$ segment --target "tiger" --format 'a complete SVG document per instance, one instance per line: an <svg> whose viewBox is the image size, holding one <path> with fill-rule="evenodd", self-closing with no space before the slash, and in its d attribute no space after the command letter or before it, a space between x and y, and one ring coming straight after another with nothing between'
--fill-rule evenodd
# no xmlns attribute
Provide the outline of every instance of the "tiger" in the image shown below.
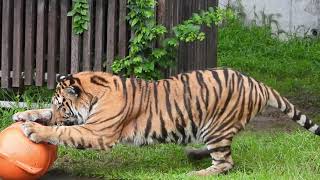
<svg viewBox="0 0 320 180"><path fill-rule="evenodd" d="M231 144L234 136L243 129L249 121L268 106L274 107L279 109L297 123L314 134L320 135L320 128L285 98L272 88L238 71L228 68L212 68L201 70L196 70L180 74L159 80L144 80L132 77L128 78L105 72L81 72L57 78L57 85L52 100L50 108L30 110L16 113L11 117L15 121L23 121L21 127L24 134L32 141L37 143L44 142L80 149L92 149L109 151L118 143L129 143L140 146L157 143L168 143L187 144L196 142L204 144L203 148L187 150L187 157L194 159L211 158L212 166L188 173L190 175L204 176L221 174L230 171L234 165L231 154Z"/></svg>

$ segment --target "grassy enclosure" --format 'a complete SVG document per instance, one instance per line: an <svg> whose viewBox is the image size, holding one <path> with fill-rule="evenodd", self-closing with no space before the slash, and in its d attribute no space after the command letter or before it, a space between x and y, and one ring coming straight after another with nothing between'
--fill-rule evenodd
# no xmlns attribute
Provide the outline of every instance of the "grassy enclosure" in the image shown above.
<svg viewBox="0 0 320 180"><path fill-rule="evenodd" d="M236 21L219 28L218 60L219 66L230 67L243 72L255 78L276 89L312 117L319 122L320 118L320 39L305 39L295 38L286 42L282 42L272 37L270 29L266 27L246 27ZM289 132L278 129L276 131L264 132L246 130L236 137L232 146L235 168L226 175L217 176L220 179L320 179L320 149L319 138L304 130L298 128ZM71 175L110 178L133 179L194 179L187 176L187 172L207 167L211 163L209 159L195 162L188 161L184 153L184 147L171 144L155 145L143 147L135 147L119 145L110 153L100 152L88 150L82 151L61 147L59 151L59 157L52 171L67 173ZM28 102L37 102L41 104L51 101L49 97L53 92L40 88L30 88L19 96L1 90L0 99L15 100L22 99ZM9 110L5 109L0 110L0 129L9 126L12 113L23 109L14 108ZM211 179L207 177L202 179Z"/></svg>

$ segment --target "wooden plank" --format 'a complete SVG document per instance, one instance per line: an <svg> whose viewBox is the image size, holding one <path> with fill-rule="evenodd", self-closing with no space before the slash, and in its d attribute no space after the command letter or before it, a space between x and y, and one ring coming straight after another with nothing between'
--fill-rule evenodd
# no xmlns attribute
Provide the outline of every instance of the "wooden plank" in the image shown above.
<svg viewBox="0 0 320 180"><path fill-rule="evenodd" d="M22 80L21 75L22 71L22 67L23 47L23 17L24 1L22 0L14 0L14 16L13 14L14 22L13 20L14 25L13 32L13 45L14 49L13 58L13 68L12 66L13 72L12 87L20 87L22 84Z"/></svg>
<svg viewBox="0 0 320 180"><path fill-rule="evenodd" d="M61 0L60 5L61 3L60 10L60 49L59 70L60 74L65 75L69 73L70 60L71 50L71 17L68 17L67 14L71 9L71 0Z"/></svg>
<svg viewBox="0 0 320 180"><path fill-rule="evenodd" d="M2 8L3 2L4 1L0 0L0 62L1 60L1 55L2 43L1 45L2 39L2 35L1 37L2 33L1 35L2 31ZM1 61L0 63L0 71L1 69ZM0 88L1 86L1 81L0 83ZM1 72L0 75L1 77Z"/></svg>
<svg viewBox="0 0 320 180"><path fill-rule="evenodd" d="M180 0L175 0L171 2L173 3L172 6L172 10L171 8L172 14L171 12L172 17L171 21L172 21L170 28L171 29L178 24L178 18L177 20L178 13L177 15L178 9L178 1ZM170 71L169 76L171 76L177 74L177 66L174 66L170 68ZM176 61L177 63L178 54L177 52Z"/></svg>
<svg viewBox="0 0 320 180"><path fill-rule="evenodd" d="M1 87L4 88L9 88L10 86L10 78L9 80L10 74L10 70L12 59L12 19L13 5L11 0L5 0L3 1L2 10L2 31L1 36L2 34L2 41L1 39L2 44L1 49Z"/></svg>
<svg viewBox="0 0 320 180"><path fill-rule="evenodd" d="M94 68L92 68L96 71L101 71L102 69L102 62L104 45L104 41L105 37L104 28L103 22L105 22L105 9L104 4L105 6L104 0L96 0L96 10L95 29L95 55Z"/></svg>
<svg viewBox="0 0 320 180"><path fill-rule="evenodd" d="M70 72L71 74L79 72L80 58L80 36L73 33L72 35L71 52L71 68Z"/></svg>
<svg viewBox="0 0 320 180"><path fill-rule="evenodd" d="M209 38L210 28L205 25L204 25L203 29L205 34L206 34L206 38L203 43L203 46L201 50L203 52L201 52L203 60L203 68L207 68L208 67L208 63L207 48L207 42L211 39L207 39ZM206 0L203 2L202 9L206 11L208 10L208 1Z"/></svg>
<svg viewBox="0 0 320 180"><path fill-rule="evenodd" d="M24 84L27 85L32 85L33 81L34 73L34 68L35 48L35 41L36 25L36 1L31 0L27 0L26 2L26 6L25 27L25 52L24 57L25 61L24 66L24 77L25 75Z"/></svg>
<svg viewBox="0 0 320 180"><path fill-rule="evenodd" d="M47 5L47 1L45 0L38 0L37 7L37 24L36 51L36 71L35 82L36 86L42 86L44 81L44 66L45 62L46 36L46 26L45 28L47 15L46 13Z"/></svg>
<svg viewBox="0 0 320 180"><path fill-rule="evenodd" d="M83 35L83 70L86 71L90 71L91 69L92 54L93 48L93 13L94 11L93 6L94 0L88 0L89 6L89 11L90 21L88 25L88 29Z"/></svg>
<svg viewBox="0 0 320 180"><path fill-rule="evenodd" d="M127 35L128 28L126 19L127 11L127 0L119 0L119 29L118 46L119 56L120 58L124 58L127 54L128 48L128 33Z"/></svg>
<svg viewBox="0 0 320 180"><path fill-rule="evenodd" d="M106 65L106 71L108 72L112 72L111 66L113 61L115 57L116 47L116 20L117 16L116 12L117 6L116 0L109 0L108 3L108 12L107 31L107 49L106 54L107 58Z"/></svg>
<svg viewBox="0 0 320 180"><path fill-rule="evenodd" d="M206 59L207 63L207 67L217 67L217 49L218 37L218 33L217 26L212 26L214 27L210 28L208 34L206 42L206 55L207 55ZM207 0L208 6L209 7L217 7L218 5L218 0Z"/></svg>
<svg viewBox="0 0 320 180"><path fill-rule="evenodd" d="M179 59L177 61L178 69L178 73L184 72L187 71L187 63L183 63L188 59L186 59L188 54L187 53L186 49L187 47L186 43L182 43L181 41L178 52L179 54ZM184 4L186 4L184 0L182 0L180 1L179 12L179 23L183 22L186 16L186 10L185 12L186 5Z"/></svg>
<svg viewBox="0 0 320 180"><path fill-rule="evenodd" d="M58 27L58 22L57 18L58 10L58 0L50 0L49 2L48 21L48 53L47 70L48 76L47 85L49 89L51 89L55 88L56 76L56 66L58 47L57 37Z"/></svg>
<svg viewBox="0 0 320 180"><path fill-rule="evenodd" d="M203 59L202 49L203 47L203 43L205 43L205 41L201 42L199 41L197 41L194 43L195 47L194 51L195 51L194 61L194 65L193 69L197 70L198 69L202 69L204 65L203 61L205 61L205 59ZM195 1L193 13L199 13L201 8L202 8L203 0L199 1ZM202 26L201 29L202 30L203 30Z"/></svg>

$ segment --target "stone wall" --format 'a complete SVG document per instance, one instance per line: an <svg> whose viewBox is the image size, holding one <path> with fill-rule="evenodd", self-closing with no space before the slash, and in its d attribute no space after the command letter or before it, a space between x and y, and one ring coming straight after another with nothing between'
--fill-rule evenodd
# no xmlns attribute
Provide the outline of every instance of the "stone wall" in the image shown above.
<svg viewBox="0 0 320 180"><path fill-rule="evenodd" d="M282 38L286 38L290 35L294 35L314 37L320 37L320 0L220 0L219 5L224 7L226 6L230 6L236 9L245 20L246 23L254 23L260 25L271 25L274 34L278 35Z"/></svg>

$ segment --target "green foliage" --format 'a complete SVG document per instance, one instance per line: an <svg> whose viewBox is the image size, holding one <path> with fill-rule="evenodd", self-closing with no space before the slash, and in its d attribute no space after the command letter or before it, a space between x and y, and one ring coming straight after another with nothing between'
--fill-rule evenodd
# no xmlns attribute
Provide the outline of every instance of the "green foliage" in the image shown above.
<svg viewBox="0 0 320 180"><path fill-rule="evenodd" d="M87 0L73 0L73 6L71 11L69 12L68 12L67 16L72 16L73 18L72 25L74 33L78 35L81 34L88 29L88 24L90 19L89 16L89 6Z"/></svg>
<svg viewBox="0 0 320 180"><path fill-rule="evenodd" d="M158 79L162 77L162 70L171 66L174 64L176 51L180 42L188 42L201 41L205 39L205 34L201 30L201 25L205 24L205 25L210 26L215 23L216 24L228 17L232 17L233 15L230 10L215 9L211 8L207 11L201 11L199 15L195 13L189 20L187 20L173 28L172 37L164 39L163 36L170 32L163 26L156 24L154 11L156 4L156 0L129 0L128 3L129 12L128 17L129 23L134 34L130 40L129 51L129 55L122 59L116 59L112 66L114 73L123 74L127 76L133 76L145 79ZM154 45L157 41L160 42L158 47L154 47Z"/></svg>
<svg viewBox="0 0 320 180"><path fill-rule="evenodd" d="M277 38L273 37L270 27L247 26L243 25L242 21L235 20L220 28L219 31L218 56L218 65L221 66L233 68L241 71L280 91L283 95L301 99L304 102L307 95L309 102L319 102L320 94L320 88L319 84L320 80L320 39L313 39L294 37L287 41L282 41Z"/></svg>

